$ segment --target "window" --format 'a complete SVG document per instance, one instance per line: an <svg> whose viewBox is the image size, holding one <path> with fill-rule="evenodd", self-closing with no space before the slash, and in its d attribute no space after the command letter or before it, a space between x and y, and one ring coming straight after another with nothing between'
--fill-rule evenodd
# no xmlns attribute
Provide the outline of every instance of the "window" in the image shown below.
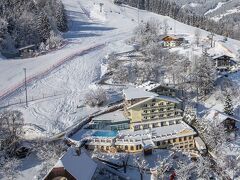
<svg viewBox="0 0 240 180"><path fill-rule="evenodd" d="M135 127L134 125L134 130L140 130L140 125L136 125Z"/></svg>
<svg viewBox="0 0 240 180"><path fill-rule="evenodd" d="M134 150L134 146L131 146L131 150L133 151Z"/></svg>
<svg viewBox="0 0 240 180"><path fill-rule="evenodd" d="M184 137L184 141L188 140L187 139L187 137Z"/></svg>
<svg viewBox="0 0 240 180"><path fill-rule="evenodd" d="M157 103L152 103L152 106L155 106L156 104Z"/></svg>
<svg viewBox="0 0 240 180"><path fill-rule="evenodd" d="M169 125L173 125L174 123L174 121L169 121Z"/></svg>
<svg viewBox="0 0 240 180"><path fill-rule="evenodd" d="M182 138L179 138L179 142L182 142Z"/></svg>
<svg viewBox="0 0 240 180"><path fill-rule="evenodd" d="M190 140L193 138L190 136L189 139Z"/></svg>
<svg viewBox="0 0 240 180"><path fill-rule="evenodd" d="M171 140L168 140L168 144L171 144Z"/></svg>
<svg viewBox="0 0 240 180"><path fill-rule="evenodd" d="M149 127L148 123L147 125L146 123L144 126L143 124L143 129L148 129Z"/></svg>
<svg viewBox="0 0 240 180"><path fill-rule="evenodd" d="M126 144L125 149L126 150L128 150L128 146Z"/></svg>
<svg viewBox="0 0 240 180"><path fill-rule="evenodd" d="M106 150L109 150L109 146L106 146Z"/></svg>
<svg viewBox="0 0 240 180"><path fill-rule="evenodd" d="M173 140L174 144L176 142L176 138L174 138Z"/></svg>

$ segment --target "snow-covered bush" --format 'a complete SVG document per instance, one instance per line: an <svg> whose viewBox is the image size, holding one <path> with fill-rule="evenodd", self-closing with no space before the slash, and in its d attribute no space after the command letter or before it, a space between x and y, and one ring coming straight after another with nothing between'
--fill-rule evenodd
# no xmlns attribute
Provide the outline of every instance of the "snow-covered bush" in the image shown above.
<svg viewBox="0 0 240 180"><path fill-rule="evenodd" d="M50 33L50 37L47 39L46 44L46 50L60 48L58 47L62 46L63 42L63 38L59 35L55 33L52 31Z"/></svg>
<svg viewBox="0 0 240 180"><path fill-rule="evenodd" d="M96 88L98 89L91 89L85 96L85 103L91 106L100 106L104 104L107 100L107 95L105 91L101 88Z"/></svg>

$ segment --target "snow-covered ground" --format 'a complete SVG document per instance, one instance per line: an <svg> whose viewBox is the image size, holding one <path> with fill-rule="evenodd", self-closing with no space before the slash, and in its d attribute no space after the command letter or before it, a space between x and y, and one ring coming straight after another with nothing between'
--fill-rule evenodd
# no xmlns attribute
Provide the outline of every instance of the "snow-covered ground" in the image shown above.
<svg viewBox="0 0 240 180"><path fill-rule="evenodd" d="M125 6L120 7L113 4L111 0L105 0L102 11L100 12L99 0L91 0L87 1L81 0L71 0L73 1L63 0L65 5L69 19L69 25L70 31L64 34L65 39L70 43L67 46L60 50L39 57L20 60L10 60L0 61L0 68L1 72L0 81L0 93L4 90L13 87L18 83L22 81L24 77L23 68L27 68L27 76L29 77L47 69L63 59L68 58L72 56L71 60L54 70L49 74L41 79L30 83L28 86L28 93L30 100L35 98L58 94L58 96L43 99L30 102L28 109L24 104L12 106L12 108L16 108L24 113L25 122L36 126L27 127L28 131L27 136L36 137L31 134L40 135L49 135L59 132L76 123L83 117L99 109L91 108L83 106L83 99L91 84L100 78L101 74L101 60L108 54L112 52L123 52L133 49L124 42L132 36L134 28L138 25L137 18L138 13L136 8ZM170 27L169 34L177 33L186 35L189 41L194 42L194 36L195 28L176 21L170 18L141 10L139 12L140 21L146 21L152 18L159 20L161 22L166 19ZM214 54L228 51L234 56L240 45L239 41L229 39L226 43L220 42L216 43L216 47L210 50ZM24 92L20 92L7 99L4 103L24 101ZM201 38L204 40L209 33L205 31L201 31ZM215 40L219 41L224 38L220 36L214 36ZM184 50L191 54L191 48ZM201 48L198 48L195 53L201 52ZM84 50L89 50L76 55Z"/></svg>
<svg viewBox="0 0 240 180"><path fill-rule="evenodd" d="M14 87L24 79L23 68L27 68L27 75L28 77L46 70L64 59L71 57L69 61L42 78L28 84L28 93L30 98L40 97L57 94L59 95L30 102L28 108L23 104L11 106L12 109L18 109L23 112L26 124L26 138L34 138L42 136L49 136L62 131L78 122L82 118L94 112L99 110L99 108L92 108L84 106L84 97L89 88L95 86L94 82L98 80L102 74L101 69L102 59L108 54L112 52L124 52L132 49L132 47L126 44L126 40L132 37L134 28L138 25L137 18L138 13L137 9L131 7L125 6L120 7L113 4L111 0L106 0L102 1L98 0L63 0L69 20L69 25L70 31L64 34L64 38L69 42L67 46L59 50L34 58L18 60L8 60L0 61L0 69L1 73L0 80L0 94L6 90ZM162 21L167 19L170 27L169 33L185 34L190 41L194 42L194 36L195 28L176 21L170 18L145 11L139 10L140 21L146 21L152 18ZM219 41L224 38L220 36L214 36L217 42L216 47L210 50L212 54L219 54L228 52L235 57L237 57L237 51L240 46L240 42L235 40L230 39L225 43ZM24 101L24 92L17 92L0 104L3 105L9 102L13 102ZM27 179L26 177L34 177L36 169L29 167L24 171L19 179ZM201 38L204 40L209 33L205 31L201 31ZM100 12L99 2L104 2L103 11ZM200 47L194 54L202 50ZM38 164L36 168L40 168L40 165ZM89 50L82 53L80 53L84 50ZM236 77L239 79L240 75Z"/></svg>
<svg viewBox="0 0 240 180"><path fill-rule="evenodd" d="M219 2L215 8L211 9L204 14L205 15L206 15L215 11L222 7L225 3L226 5L226 2Z"/></svg>

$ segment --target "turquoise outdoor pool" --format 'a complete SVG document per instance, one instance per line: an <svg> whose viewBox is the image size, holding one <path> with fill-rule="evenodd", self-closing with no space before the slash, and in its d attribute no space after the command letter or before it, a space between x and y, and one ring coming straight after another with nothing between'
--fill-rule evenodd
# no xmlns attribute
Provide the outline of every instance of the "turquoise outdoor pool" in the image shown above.
<svg viewBox="0 0 240 180"><path fill-rule="evenodd" d="M94 132L93 136L104 137L113 137L117 136L117 132L115 131L98 131Z"/></svg>

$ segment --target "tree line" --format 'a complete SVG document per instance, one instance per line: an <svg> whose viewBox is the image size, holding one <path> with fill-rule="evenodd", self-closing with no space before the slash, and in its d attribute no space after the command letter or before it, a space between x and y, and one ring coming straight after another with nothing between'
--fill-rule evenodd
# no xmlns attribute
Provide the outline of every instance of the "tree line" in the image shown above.
<svg viewBox="0 0 240 180"><path fill-rule="evenodd" d="M31 45L35 45L39 47L41 43L46 43L53 35L58 36L62 32L68 31L66 15L61 0L20 0L5 0L0 2L0 52L13 52L17 49L26 46Z"/></svg>
<svg viewBox="0 0 240 180"><path fill-rule="evenodd" d="M126 3L131 6L137 7L141 9L147 10L152 12L166 16L168 16L176 20L189 25L209 31L217 34L226 36L235 39L239 39L238 33L235 32L240 30L239 29L235 29L235 31L231 31L234 29L230 27L228 27L232 25L225 22L226 21L216 22L204 16L198 15L188 9L182 8L174 2L173 2L166 0L125 0L125 4Z"/></svg>

